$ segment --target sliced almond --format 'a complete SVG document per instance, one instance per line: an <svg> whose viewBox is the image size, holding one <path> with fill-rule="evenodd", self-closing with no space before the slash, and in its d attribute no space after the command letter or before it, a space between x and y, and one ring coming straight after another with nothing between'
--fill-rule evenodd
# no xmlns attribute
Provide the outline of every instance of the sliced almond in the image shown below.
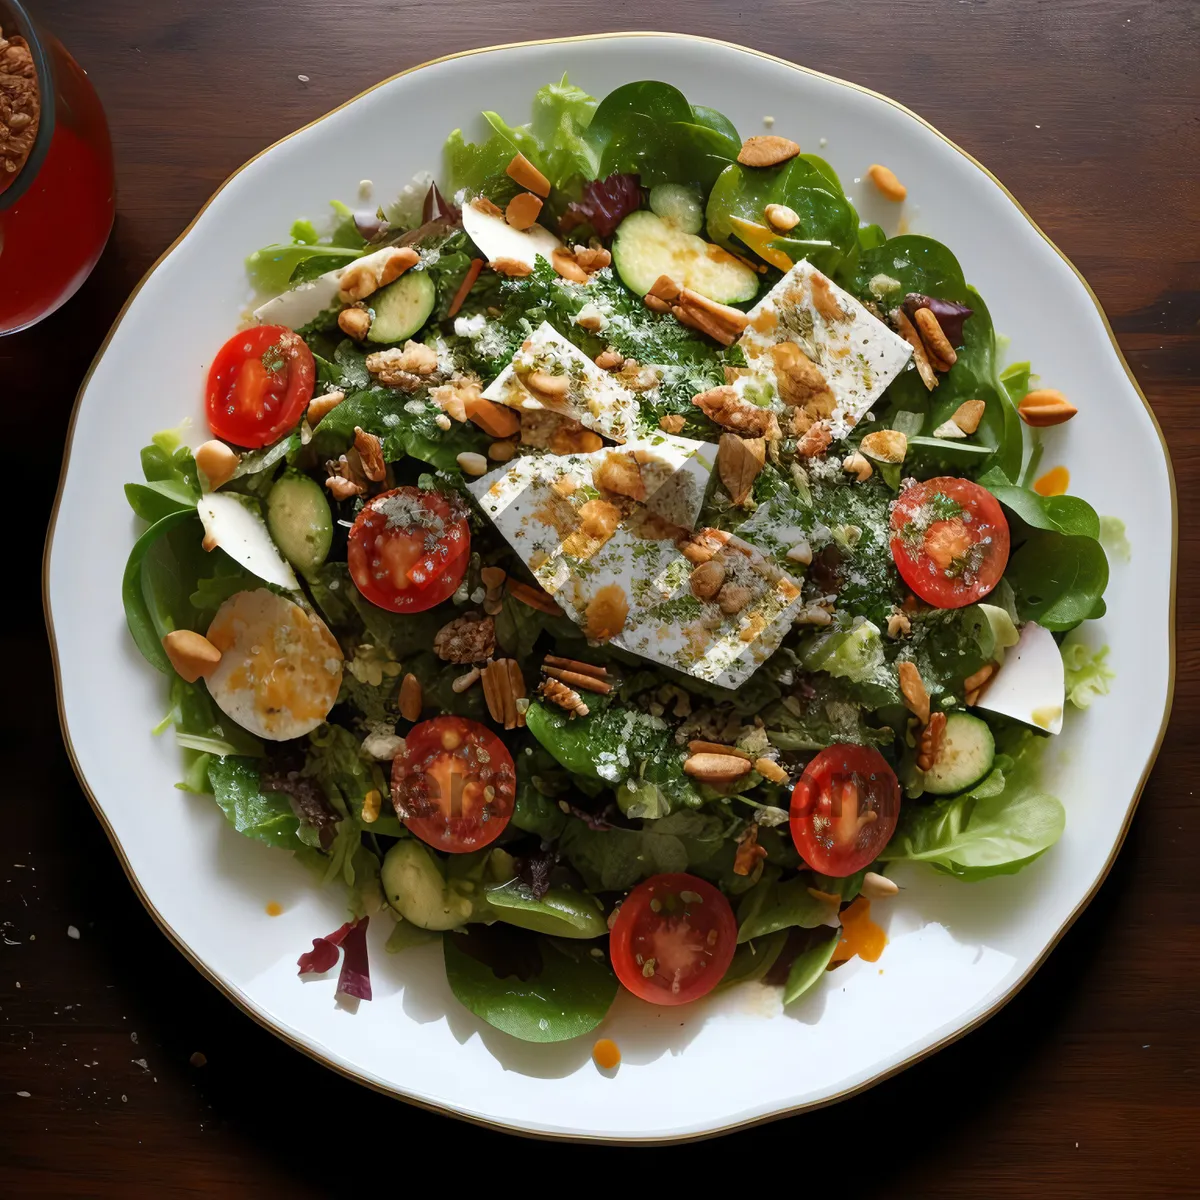
<svg viewBox="0 0 1200 1200"><path fill-rule="evenodd" d="M190 630L174 630L163 637L162 642L165 653L175 670L185 682L193 683L198 679L212 674L220 663L222 654L218 647L201 634Z"/></svg>
<svg viewBox="0 0 1200 1200"><path fill-rule="evenodd" d="M514 197L508 204L505 210L505 219L512 228L519 230L526 230L536 223L543 206L542 199L530 192L523 192Z"/></svg>
<svg viewBox="0 0 1200 1200"><path fill-rule="evenodd" d="M718 442L717 465L719 476L734 505L741 507L749 499L755 482L765 463L766 451L766 442L764 438L743 438L733 433L723 433Z"/></svg>
<svg viewBox="0 0 1200 1200"><path fill-rule="evenodd" d="M901 336L907 341L913 350L914 362L922 381L928 390L932 390L938 386L939 382L938 378L919 333L907 315L901 309L897 309L891 314Z"/></svg>
<svg viewBox="0 0 1200 1200"><path fill-rule="evenodd" d="M399 694L399 709L402 717L411 722L419 721L423 706L423 689L421 683L414 674L408 673L403 676Z"/></svg>
<svg viewBox="0 0 1200 1200"><path fill-rule="evenodd" d="M523 260L503 256L489 262L489 266L497 273L512 278L521 278L529 276L533 269L531 265Z"/></svg>
<svg viewBox="0 0 1200 1200"><path fill-rule="evenodd" d="M698 739L688 741L688 749L691 754L714 754L731 755L749 762L753 756L737 747L721 743L717 743Z"/></svg>
<svg viewBox="0 0 1200 1200"><path fill-rule="evenodd" d="M552 252L551 259L551 265L559 276L572 282L581 283L588 283L588 274L576 261L573 255L565 249L557 249Z"/></svg>
<svg viewBox="0 0 1200 1200"><path fill-rule="evenodd" d="M749 760L736 755L706 752L690 755L684 762L685 773L706 783L729 783L741 778L750 772L752 765Z"/></svg>
<svg viewBox="0 0 1200 1200"><path fill-rule="evenodd" d="M1053 389L1041 389L1027 393L1018 406L1018 412L1022 420L1029 426L1040 428L1056 426L1070 420L1078 411L1061 392Z"/></svg>
<svg viewBox="0 0 1200 1200"><path fill-rule="evenodd" d="M550 192L550 181L522 154L518 153L510 162L506 168L506 174L521 186L541 197L548 197Z"/></svg>
<svg viewBox="0 0 1200 1200"><path fill-rule="evenodd" d="M800 146L789 139L776 135L756 135L745 140L737 157L737 161L744 166L755 167L765 167L776 166L797 156L800 152Z"/></svg>
<svg viewBox="0 0 1200 1200"><path fill-rule="evenodd" d="M864 437L860 445L862 453L877 462L890 465L902 463L907 453L907 436L898 430L879 430Z"/></svg>
<svg viewBox="0 0 1200 1200"><path fill-rule="evenodd" d="M786 772L776 761L763 757L754 760L754 769L764 778L776 784L786 784L788 777Z"/></svg>
<svg viewBox="0 0 1200 1200"><path fill-rule="evenodd" d="M974 434L978 429L985 412L986 406L985 401L978 399L964 401L952 415L951 420L965 434Z"/></svg>
<svg viewBox="0 0 1200 1200"><path fill-rule="evenodd" d="M906 706L918 719L922 725L928 724L930 717L930 700L927 690L916 665L909 661L903 661L896 665L900 689Z"/></svg>

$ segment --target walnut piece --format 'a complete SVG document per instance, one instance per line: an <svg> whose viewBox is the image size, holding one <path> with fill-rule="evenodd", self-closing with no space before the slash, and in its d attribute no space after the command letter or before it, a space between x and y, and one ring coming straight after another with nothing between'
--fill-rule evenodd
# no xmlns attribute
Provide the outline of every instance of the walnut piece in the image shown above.
<svg viewBox="0 0 1200 1200"><path fill-rule="evenodd" d="M453 620L439 630L434 639L434 653L444 661L461 664L474 663L487 659L493 654L495 647L495 625L492 618L478 613L469 613Z"/></svg>
<svg viewBox="0 0 1200 1200"><path fill-rule="evenodd" d="M733 432L755 437L779 438L780 432L775 415L767 409L761 408L741 398L732 386L724 385L694 396L692 402L717 424Z"/></svg>
<svg viewBox="0 0 1200 1200"><path fill-rule="evenodd" d="M377 383L407 391L413 391L422 386L438 369L437 352L430 347L409 339L402 349L395 347L369 354L366 359L366 368Z"/></svg>

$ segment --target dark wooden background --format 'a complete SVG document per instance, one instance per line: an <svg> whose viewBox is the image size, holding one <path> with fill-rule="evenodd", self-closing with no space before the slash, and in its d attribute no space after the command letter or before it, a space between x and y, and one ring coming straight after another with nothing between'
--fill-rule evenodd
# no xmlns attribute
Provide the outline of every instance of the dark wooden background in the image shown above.
<svg viewBox="0 0 1200 1200"><path fill-rule="evenodd" d="M360 1190L378 1166L403 1190L418 1159L454 1186L479 1187L479 1171L457 1180L458 1161L495 1156L498 1186L556 1191L578 1179L547 1166L620 1167L612 1185L689 1187L720 1154L744 1188L811 1187L827 1175L840 1193L927 1197L1195 1195L1200 1187L1200 826L1196 808L1200 547L1190 522L1200 491L1200 7L1195 0L660 0L549 3L476 0L439 4L361 0L31 0L89 71L108 109L116 151L120 210L108 252L84 290L41 328L0 342L0 389L7 457L7 620L3 622L4 753L0 872L0 1194L16 1196L316 1196ZM1091 281L1167 434L1180 488L1179 669L1174 722L1122 855L1096 900L1023 993L978 1033L853 1102L711 1144L654 1152L532 1145L425 1114L358 1088L287 1048L235 1010L173 950L140 907L74 778L61 745L41 612L38 562L69 414L82 374L130 289L228 173L261 148L391 73L455 50L526 38L656 26L743 42L882 91L919 111L998 174Z"/></svg>

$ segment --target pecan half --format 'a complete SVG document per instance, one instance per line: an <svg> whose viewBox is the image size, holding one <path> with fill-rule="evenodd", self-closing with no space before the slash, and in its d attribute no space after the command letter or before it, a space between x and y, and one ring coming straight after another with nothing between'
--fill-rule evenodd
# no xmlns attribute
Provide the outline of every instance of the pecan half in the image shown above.
<svg viewBox="0 0 1200 1200"><path fill-rule="evenodd" d="M571 717L580 717L587 716L589 712L588 707L579 694L563 682L552 679L546 679L541 685L539 689L540 694L546 699L567 711Z"/></svg>
<svg viewBox="0 0 1200 1200"><path fill-rule="evenodd" d="M897 669L900 690L906 706L918 719L922 725L927 725L930 719L930 700L927 690L916 665L908 661L903 661L898 664Z"/></svg>
<svg viewBox="0 0 1200 1200"><path fill-rule="evenodd" d="M386 464L380 438L356 426L354 432L354 445L361 459L363 472L368 480L374 482L382 482L386 475Z"/></svg>

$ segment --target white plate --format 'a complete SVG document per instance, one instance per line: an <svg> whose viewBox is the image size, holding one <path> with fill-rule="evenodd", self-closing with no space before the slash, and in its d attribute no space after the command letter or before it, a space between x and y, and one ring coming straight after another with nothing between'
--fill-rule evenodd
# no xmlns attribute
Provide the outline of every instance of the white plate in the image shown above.
<svg viewBox="0 0 1200 1200"><path fill-rule="evenodd" d="M629 35L497 48L446 59L395 78L271 148L232 177L134 293L80 393L46 559L46 604L57 656L63 725L77 771L137 891L162 928L198 968L251 1015L301 1050L377 1088L490 1125L549 1135L641 1141L701 1136L846 1096L922 1057L986 1018L1020 987L1088 901L1113 861L1165 727L1173 678L1174 491L1163 439L1086 284L986 171L921 120L883 97L748 50L674 35ZM479 1022L452 999L434 947L393 957L382 951L383 921L371 930L374 1000L353 1013L335 1004L333 977L303 984L295 977L298 953L343 919L339 893L318 891L290 857L237 836L210 800L176 791L180 758L170 739L149 736L164 711L164 680L142 661L127 634L119 594L123 564L136 531L121 485L139 477L138 451L151 432L191 415L197 442L203 436L202 385L212 353L227 338L248 298L242 257L282 236L297 215L320 216L333 196L351 200L363 176L388 198L419 170L439 167L443 138L456 125L481 133L483 107L524 120L535 88L564 72L594 95L637 78L663 79L731 116L745 137L775 115L774 129L829 157L863 216L894 227L899 213L857 180L872 161L886 162L909 187L908 220L953 248L1019 356L1079 404L1079 418L1046 434L1046 464L1068 464L1075 492L1127 523L1133 564L1114 562L1106 615L1087 636L1111 644L1116 690L1083 714L1072 713L1052 756L1050 782L1069 810L1067 831L1056 849L1018 876L967 885L926 870L901 870L902 898L887 907L890 943L878 965L853 962L783 1015L773 994L752 986L680 1011L620 1002L602 1029L620 1045L625 1063L611 1079L589 1062L591 1038L549 1047L520 1044ZM284 916L265 916L268 901L282 903Z"/></svg>

